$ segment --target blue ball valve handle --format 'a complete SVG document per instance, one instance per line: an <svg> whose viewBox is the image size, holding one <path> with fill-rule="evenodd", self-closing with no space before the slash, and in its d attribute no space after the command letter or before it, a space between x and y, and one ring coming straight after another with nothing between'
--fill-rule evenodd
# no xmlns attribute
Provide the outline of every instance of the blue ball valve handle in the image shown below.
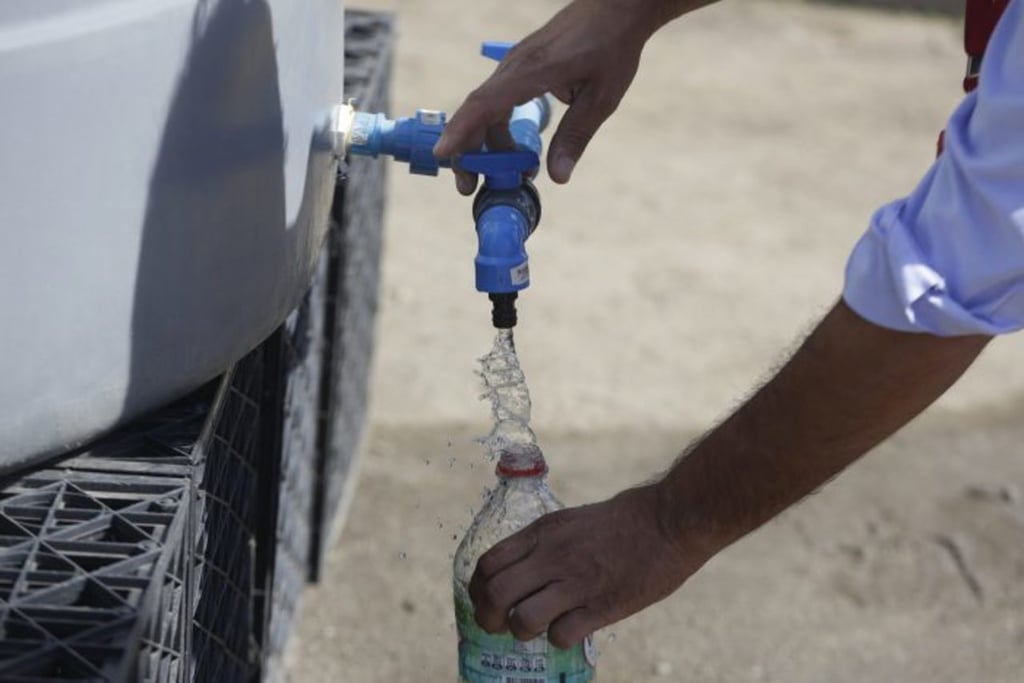
<svg viewBox="0 0 1024 683"><path fill-rule="evenodd" d="M464 170L484 176L484 187L496 190L508 190L518 188L523 182L523 175L538 170L540 161L537 153L530 151L516 151L512 152L489 152L469 153L462 156L459 166Z"/></svg>
<svg viewBox="0 0 1024 683"><path fill-rule="evenodd" d="M481 53L484 57L491 59L500 63L510 50L517 44L513 42L493 41L487 41L482 44Z"/></svg>

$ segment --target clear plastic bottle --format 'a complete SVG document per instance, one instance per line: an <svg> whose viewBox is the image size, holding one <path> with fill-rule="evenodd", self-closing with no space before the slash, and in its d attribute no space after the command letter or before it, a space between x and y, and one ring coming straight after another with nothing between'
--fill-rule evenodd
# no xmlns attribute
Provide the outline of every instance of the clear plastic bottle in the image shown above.
<svg viewBox="0 0 1024 683"><path fill-rule="evenodd" d="M456 620L459 638L459 683L588 683L594 679L595 653L592 638L568 650L555 649L544 635L528 642L517 641L511 634L489 635L475 623L473 606L468 593L468 585L479 557L495 544L525 527L540 517L563 507L549 489L546 479L547 468L541 450L533 444L503 451L497 468L498 484L462 540L454 559L454 589Z"/></svg>

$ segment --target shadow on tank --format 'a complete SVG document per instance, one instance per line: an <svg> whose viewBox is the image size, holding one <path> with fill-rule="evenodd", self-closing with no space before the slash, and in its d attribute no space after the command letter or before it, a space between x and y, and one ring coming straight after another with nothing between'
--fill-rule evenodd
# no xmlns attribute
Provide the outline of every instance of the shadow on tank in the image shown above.
<svg viewBox="0 0 1024 683"><path fill-rule="evenodd" d="M267 0L223 0L200 3L194 18L193 41L165 121L158 158L152 172L135 288L129 381L121 419L130 418L172 400L216 376L264 340L298 303L306 290L326 231L326 218L333 191L332 153L315 139L289 140L285 129L274 32L274 18ZM301 206L290 222L287 214L285 169L288 145L305 145L308 151Z"/></svg>

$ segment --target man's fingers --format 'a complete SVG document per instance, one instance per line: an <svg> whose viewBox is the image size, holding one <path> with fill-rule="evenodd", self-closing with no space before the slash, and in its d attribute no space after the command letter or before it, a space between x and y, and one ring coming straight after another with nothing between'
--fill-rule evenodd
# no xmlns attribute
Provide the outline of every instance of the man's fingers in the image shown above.
<svg viewBox="0 0 1024 683"><path fill-rule="evenodd" d="M537 542L536 523L532 525L498 543L480 557L471 582L471 587L475 582L488 580L528 556L536 546Z"/></svg>
<svg viewBox="0 0 1024 683"><path fill-rule="evenodd" d="M511 567L486 581L471 583L469 592L474 604L476 622L488 633L503 633L508 627L509 615L513 607L543 587L546 582L528 562L522 562Z"/></svg>
<svg viewBox="0 0 1024 683"><path fill-rule="evenodd" d="M574 168L595 133L616 107L617 103L602 95L593 84L581 89L576 95L573 103L564 115L553 138L548 158L549 173L553 181L564 184L569 181Z"/></svg>
<svg viewBox="0 0 1024 683"><path fill-rule="evenodd" d="M572 106L582 87L582 84L569 84L567 85L552 87L551 94L563 104Z"/></svg>
<svg viewBox="0 0 1024 683"><path fill-rule="evenodd" d="M556 647L562 649L568 649L580 642L599 628L604 625L597 622L592 612L587 607L579 607L559 616L548 628L548 640Z"/></svg>
<svg viewBox="0 0 1024 683"><path fill-rule="evenodd" d="M520 642L530 640L544 633L550 624L563 614L579 606L575 597L564 582L554 582L515 605L512 615L509 619L509 629Z"/></svg>
<svg viewBox="0 0 1024 683"><path fill-rule="evenodd" d="M435 159L447 159L460 152L479 148L479 143L474 147L474 139L479 140L485 130L507 120L509 112L517 105L543 93L534 82L516 75L516 69L510 66L494 75L469 95L448 122L434 149Z"/></svg>
<svg viewBox="0 0 1024 683"><path fill-rule="evenodd" d="M453 165L452 169L455 176L457 191L464 196L472 195L476 189L478 180L476 175L457 168Z"/></svg>
<svg viewBox="0 0 1024 683"><path fill-rule="evenodd" d="M516 148L516 143L510 132L506 116L505 120L500 123L487 127L485 139L488 151L514 151Z"/></svg>
<svg viewBox="0 0 1024 683"><path fill-rule="evenodd" d="M487 131L486 140L486 144L488 151L515 151L517 148L517 144L510 131L508 123L503 121L502 123L489 127ZM536 176L538 168L533 170L525 174L528 178L532 179Z"/></svg>

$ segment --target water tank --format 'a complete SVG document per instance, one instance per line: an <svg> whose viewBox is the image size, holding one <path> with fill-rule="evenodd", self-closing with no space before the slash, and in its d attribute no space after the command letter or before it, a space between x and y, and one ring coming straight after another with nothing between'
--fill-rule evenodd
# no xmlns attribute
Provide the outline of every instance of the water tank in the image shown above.
<svg viewBox="0 0 1024 683"><path fill-rule="evenodd" d="M78 446L120 423L175 398L218 374L265 338L295 306L305 290L324 239L336 168L323 134L331 106L343 98L343 2L327 0L3 0L0 13L0 235L0 473Z"/></svg>

